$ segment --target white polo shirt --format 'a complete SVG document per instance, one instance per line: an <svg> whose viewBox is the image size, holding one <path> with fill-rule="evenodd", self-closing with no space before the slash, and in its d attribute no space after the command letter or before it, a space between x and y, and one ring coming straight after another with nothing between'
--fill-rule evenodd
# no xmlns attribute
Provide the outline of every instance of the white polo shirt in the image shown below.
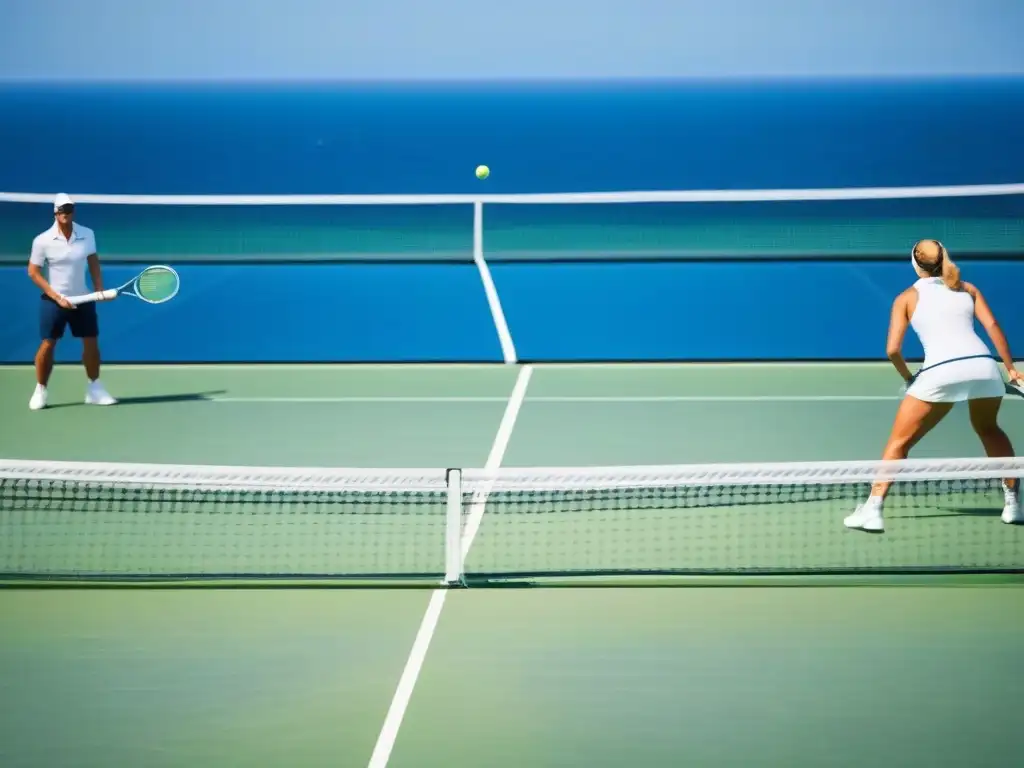
<svg viewBox="0 0 1024 768"><path fill-rule="evenodd" d="M30 259L31 263L44 268L48 281L55 291L66 296L82 295L90 292L86 281L88 257L97 252L94 232L89 228L74 223L70 239L65 239L55 222L49 229L36 236L33 241Z"/></svg>

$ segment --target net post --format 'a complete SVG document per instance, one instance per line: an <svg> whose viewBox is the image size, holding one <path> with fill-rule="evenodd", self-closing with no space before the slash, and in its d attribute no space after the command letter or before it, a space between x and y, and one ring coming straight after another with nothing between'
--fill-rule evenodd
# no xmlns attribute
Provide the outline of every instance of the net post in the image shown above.
<svg viewBox="0 0 1024 768"><path fill-rule="evenodd" d="M457 468L450 468L446 470L447 501L446 505L445 566L445 577L444 582L446 586L458 586L463 585L462 530L462 470Z"/></svg>

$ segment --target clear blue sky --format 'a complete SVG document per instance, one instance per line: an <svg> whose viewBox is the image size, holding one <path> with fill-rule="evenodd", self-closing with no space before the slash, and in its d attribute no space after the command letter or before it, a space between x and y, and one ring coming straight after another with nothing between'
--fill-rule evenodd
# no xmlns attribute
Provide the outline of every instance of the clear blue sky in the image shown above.
<svg viewBox="0 0 1024 768"><path fill-rule="evenodd" d="M26 0L0 0L4 22L0 28L0 79L330 79L654 77L832 76L845 75L1024 74L1024 2L1017 0L72 0L57 3Z"/></svg>

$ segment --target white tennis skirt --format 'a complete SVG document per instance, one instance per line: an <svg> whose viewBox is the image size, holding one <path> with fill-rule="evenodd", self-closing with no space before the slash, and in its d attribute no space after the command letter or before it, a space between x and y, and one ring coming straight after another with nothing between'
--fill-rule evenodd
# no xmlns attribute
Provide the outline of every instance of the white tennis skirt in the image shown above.
<svg viewBox="0 0 1024 768"><path fill-rule="evenodd" d="M1005 393L1005 385L996 361L991 358L974 358L950 362L922 372L905 393L925 402L957 402L985 398L1002 397Z"/></svg>

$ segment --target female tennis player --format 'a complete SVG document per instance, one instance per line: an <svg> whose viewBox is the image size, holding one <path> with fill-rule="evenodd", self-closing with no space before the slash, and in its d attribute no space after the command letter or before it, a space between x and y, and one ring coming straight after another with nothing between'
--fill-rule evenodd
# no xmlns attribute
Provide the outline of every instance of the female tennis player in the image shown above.
<svg viewBox="0 0 1024 768"><path fill-rule="evenodd" d="M1024 384L1024 378L1015 368L1007 340L981 292L974 285L961 281L960 272L944 246L938 240L922 240L913 247L910 260L919 279L897 297L892 306L886 354L907 384L904 398L898 409L882 460L905 459L912 448L949 413L956 402L967 401L972 425L989 457L1011 457L1015 454L1010 440L998 423L998 414L1006 388L996 362L974 328L975 317L982 324L999 354L1011 381ZM875 483L867 500L843 521L846 527L876 532L884 531L883 506L889 482ZM900 352L908 323L918 335L926 356L919 373L912 375ZM1019 480L1011 478L1003 481L1005 502L1001 520L1007 523L1023 523L1024 517L1019 502Z"/></svg>

